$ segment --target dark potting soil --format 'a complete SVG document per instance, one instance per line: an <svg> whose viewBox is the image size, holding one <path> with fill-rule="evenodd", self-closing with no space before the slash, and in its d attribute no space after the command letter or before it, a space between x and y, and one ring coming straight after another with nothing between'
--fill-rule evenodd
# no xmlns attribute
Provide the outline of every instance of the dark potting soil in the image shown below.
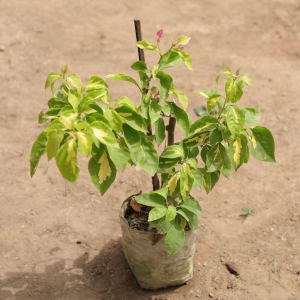
<svg viewBox="0 0 300 300"><path fill-rule="evenodd" d="M143 206L142 205L141 210L140 212L136 212L132 207L128 205L126 210L125 217L127 220L130 228L137 230L149 232L156 232L156 229L149 227L148 217L148 213L151 209L151 207Z"/></svg>
<svg viewBox="0 0 300 300"><path fill-rule="evenodd" d="M150 211L153 207L151 207L139 204L136 202L134 196L133 196L129 198L127 208L125 213L125 217L127 220L130 228L141 231L157 233L157 232L156 228L149 227L148 216L148 215ZM185 227L185 231L189 231L190 229L188 225Z"/></svg>

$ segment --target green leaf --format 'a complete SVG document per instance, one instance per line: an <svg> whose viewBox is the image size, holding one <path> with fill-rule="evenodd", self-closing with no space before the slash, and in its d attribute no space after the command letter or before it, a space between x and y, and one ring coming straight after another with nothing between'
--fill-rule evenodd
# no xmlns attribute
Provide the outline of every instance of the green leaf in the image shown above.
<svg viewBox="0 0 300 300"><path fill-rule="evenodd" d="M161 218L166 215L167 209L165 206L157 206L153 208L149 213L148 218L148 222L153 222L151 221L157 220Z"/></svg>
<svg viewBox="0 0 300 300"><path fill-rule="evenodd" d="M228 96L228 100L233 103L234 103L238 102L241 98L243 94L243 81L238 81L240 82L235 82L233 83L230 91Z"/></svg>
<svg viewBox="0 0 300 300"><path fill-rule="evenodd" d="M140 133L132 128L128 125L127 124L123 124L123 130L125 139L129 146L130 150L130 155L133 162L136 163L137 161L137 155L141 148L141 138Z"/></svg>
<svg viewBox="0 0 300 300"><path fill-rule="evenodd" d="M67 72L68 70L68 63L64 65L65 66L61 68L61 72L64 76Z"/></svg>
<svg viewBox="0 0 300 300"><path fill-rule="evenodd" d="M107 125L111 130L111 126L109 121L101 114L97 113L92 113L94 114L90 114L85 117L85 121L89 124L90 124L96 121L100 121Z"/></svg>
<svg viewBox="0 0 300 300"><path fill-rule="evenodd" d="M133 102L132 100L125 96L123 96L119 98L116 102L116 106L123 106L124 104L132 109L137 112L137 108Z"/></svg>
<svg viewBox="0 0 300 300"><path fill-rule="evenodd" d="M213 94L218 94L218 90L198 90L194 92L196 93L194 94L196 94L208 100L210 96L215 95Z"/></svg>
<svg viewBox="0 0 300 300"><path fill-rule="evenodd" d="M168 231L164 242L167 252L171 255L178 253L181 248L183 247L185 240L185 232L184 230L179 224L175 223Z"/></svg>
<svg viewBox="0 0 300 300"><path fill-rule="evenodd" d="M225 71L219 74L218 75L216 78L216 82L218 85L219 78L223 75L228 74L228 75L232 74L232 72L230 68L228 66Z"/></svg>
<svg viewBox="0 0 300 300"><path fill-rule="evenodd" d="M37 138L34 143L31 150L30 157L30 173L31 177L35 174L36 170L37 167L40 160L40 159L45 152L46 150L47 140L47 136L45 132L42 132Z"/></svg>
<svg viewBox="0 0 300 300"><path fill-rule="evenodd" d="M193 159L197 157L199 153L199 148L197 147L191 147L190 149L189 147L188 158Z"/></svg>
<svg viewBox="0 0 300 300"><path fill-rule="evenodd" d="M54 130L62 131L66 131L67 130L64 126L59 119L54 119L56 120L52 120L50 124L48 126L44 131L44 132L48 132Z"/></svg>
<svg viewBox="0 0 300 300"><path fill-rule="evenodd" d="M91 104L88 106L97 112L97 113L103 115L104 112L102 107L100 105L96 104Z"/></svg>
<svg viewBox="0 0 300 300"><path fill-rule="evenodd" d="M154 123L155 131L155 138L158 146L160 146L163 141L165 140L166 136L166 127L163 119L161 118Z"/></svg>
<svg viewBox="0 0 300 300"><path fill-rule="evenodd" d="M179 54L179 55L185 64L188 69L192 71L193 69L192 64L192 60L190 54L186 53L188 52L183 51L178 48L172 48L172 52L173 51Z"/></svg>
<svg viewBox="0 0 300 300"><path fill-rule="evenodd" d="M241 75L240 78L245 84L249 86L253 86L253 82L251 76L248 74L245 73Z"/></svg>
<svg viewBox="0 0 300 300"><path fill-rule="evenodd" d="M56 97L52 98L48 101L48 106L50 109L53 108L61 108L65 106L66 104L67 106L67 102L65 102L65 101L58 98L54 98Z"/></svg>
<svg viewBox="0 0 300 300"><path fill-rule="evenodd" d="M151 71L151 76L152 74L153 79L155 79L157 74L159 70L158 67L159 69L159 65L154 65Z"/></svg>
<svg viewBox="0 0 300 300"><path fill-rule="evenodd" d="M147 74L140 71L139 70L139 75L140 79L141 89L142 91L146 90L148 86L151 79L150 77L150 73L149 76Z"/></svg>
<svg viewBox="0 0 300 300"><path fill-rule="evenodd" d="M244 111L245 117L245 122L244 126L252 126L256 124L260 121L260 108L254 108L244 107L246 108L242 108L243 113Z"/></svg>
<svg viewBox="0 0 300 300"><path fill-rule="evenodd" d="M142 95L140 103L142 104L140 106L139 109L140 114L143 118L148 119L149 117L149 108L151 95L151 91L150 89L147 93Z"/></svg>
<svg viewBox="0 0 300 300"><path fill-rule="evenodd" d="M244 160L245 161L243 162L247 164L249 160L249 148L247 143L246 148L246 152Z"/></svg>
<svg viewBox="0 0 300 300"><path fill-rule="evenodd" d="M52 72L47 76L45 84L45 89L52 85L53 84L59 79L63 78L62 77L59 73Z"/></svg>
<svg viewBox="0 0 300 300"><path fill-rule="evenodd" d="M176 222L180 224L178 225L180 225L182 229L185 229L186 225L187 227L187 222L182 216L178 215L177 218Z"/></svg>
<svg viewBox="0 0 300 300"><path fill-rule="evenodd" d="M206 172L206 170L202 173L203 175L203 186L207 194L211 191L212 187L212 183L211 174L213 173L210 173Z"/></svg>
<svg viewBox="0 0 300 300"><path fill-rule="evenodd" d="M186 45L188 44L191 38L192 37L184 36L186 35L181 35L178 39L177 44Z"/></svg>
<svg viewBox="0 0 300 300"><path fill-rule="evenodd" d="M142 61L137 61L131 65L131 68L136 71L139 71L145 73L150 72L150 71L147 67L146 63Z"/></svg>
<svg viewBox="0 0 300 300"><path fill-rule="evenodd" d="M216 106L222 97L222 96L218 94L215 94L211 95L207 101L207 108L208 112L211 112Z"/></svg>
<svg viewBox="0 0 300 300"><path fill-rule="evenodd" d="M211 148L207 154L206 158L207 172L214 172L222 168L224 164L226 157L227 154L225 149L223 145L221 143L217 143L216 145Z"/></svg>
<svg viewBox="0 0 300 300"><path fill-rule="evenodd" d="M197 215L200 215L202 212L201 208L197 200L193 197L189 197L189 198L181 202L179 205L181 208L184 208L193 213Z"/></svg>
<svg viewBox="0 0 300 300"><path fill-rule="evenodd" d="M80 95L77 91L73 90L70 90L68 94L68 102L72 105L73 109L77 109L78 106L80 102Z"/></svg>
<svg viewBox="0 0 300 300"><path fill-rule="evenodd" d="M175 172L171 177L169 180L167 185L170 192L171 197L175 192L177 192L178 183L180 183L180 174L181 176L180 172Z"/></svg>
<svg viewBox="0 0 300 300"><path fill-rule="evenodd" d="M185 218L188 222L189 226L192 231L196 231L198 228L198 218L197 214L195 214L184 208L180 209L182 210L178 210L178 214L179 214Z"/></svg>
<svg viewBox="0 0 300 300"><path fill-rule="evenodd" d="M129 76L124 74L119 73L117 74L110 74L105 77L110 78L115 80L124 81L126 81L132 83L135 85L141 90L137 82L133 78Z"/></svg>
<svg viewBox="0 0 300 300"><path fill-rule="evenodd" d="M231 133L227 126L223 126L225 127L221 130L221 134L224 141L227 142L231 137Z"/></svg>
<svg viewBox="0 0 300 300"><path fill-rule="evenodd" d="M86 123L88 122L82 120L78 120L78 122L75 122L75 129L80 132L83 131L88 131L86 130L90 129L90 127L89 123Z"/></svg>
<svg viewBox="0 0 300 300"><path fill-rule="evenodd" d="M181 158L171 159L169 158L165 158L159 157L159 167L157 171L159 173L164 173L169 171L173 169L181 160Z"/></svg>
<svg viewBox="0 0 300 300"><path fill-rule="evenodd" d="M108 108L105 112L104 117L109 121L110 125L110 127L114 130L118 132L122 131L123 120L121 116L113 109L112 108Z"/></svg>
<svg viewBox="0 0 300 300"><path fill-rule="evenodd" d="M232 177L232 166L231 161L229 156L227 155L225 159L223 167L220 170L220 171L223 175L224 176L229 179L233 178Z"/></svg>
<svg viewBox="0 0 300 300"><path fill-rule="evenodd" d="M65 142L58 151L56 157L56 163L61 174L65 179L71 182L75 182L76 181L78 177L79 171L80 170L77 163L77 144L75 140L74 139L70 139Z"/></svg>
<svg viewBox="0 0 300 300"><path fill-rule="evenodd" d="M230 95L232 88L234 84L234 81L232 77L228 77L225 85L225 90L226 96L229 100L230 99Z"/></svg>
<svg viewBox="0 0 300 300"><path fill-rule="evenodd" d="M175 207L171 205L169 205L167 209L166 215L165 218L166 221L169 222L175 219L177 212L176 207Z"/></svg>
<svg viewBox="0 0 300 300"><path fill-rule="evenodd" d="M214 186L215 186L218 181L220 176L220 172L218 171L216 172L214 172L210 173L211 179L211 190L212 190Z"/></svg>
<svg viewBox="0 0 300 300"><path fill-rule="evenodd" d="M90 109L91 107L90 105L94 104L95 100L99 100L101 99L98 99L103 97L107 94L107 90L103 89L98 89L100 90L95 90L91 91L83 97L78 106L78 111L81 112L82 112L87 109ZM97 108L96 110L98 111ZM105 99L104 100L105 102Z"/></svg>
<svg viewBox="0 0 300 300"><path fill-rule="evenodd" d="M156 45L148 42L149 41L144 40L142 41L136 42L137 47L141 49L147 50L158 51L158 49Z"/></svg>
<svg viewBox="0 0 300 300"><path fill-rule="evenodd" d="M203 178L202 174L199 170L198 168L194 168L190 167L191 175L194 179L193 186L193 188L195 188L199 190L201 190L201 189L203 185Z"/></svg>
<svg viewBox="0 0 300 300"><path fill-rule="evenodd" d="M112 131L104 122L100 121L96 121L92 123L91 122L90 126L92 130L95 144L98 145L99 145L99 141L104 144L114 148L119 148L119 145L113 132Z"/></svg>
<svg viewBox="0 0 300 300"><path fill-rule="evenodd" d="M103 79L97 76L91 76L87 84L84 89L84 90L88 92L91 91L103 89L107 89L108 87L108 86Z"/></svg>
<svg viewBox="0 0 300 300"><path fill-rule="evenodd" d="M77 74L71 74L67 77L67 81L76 88L78 92L80 92L82 87L82 83L81 80Z"/></svg>
<svg viewBox="0 0 300 300"><path fill-rule="evenodd" d="M126 106L128 105L124 105L122 106L115 109L115 110L124 120L129 126L138 131L145 132L145 133L149 131L148 130L145 122L142 116L140 115L130 107Z"/></svg>
<svg viewBox="0 0 300 300"><path fill-rule="evenodd" d="M206 165L206 160L207 154L210 150L212 147L209 145L205 145L202 149L200 155L202 160Z"/></svg>
<svg viewBox="0 0 300 300"><path fill-rule="evenodd" d="M230 144L229 149L229 153L231 161L232 164L235 170L236 170L243 164L247 149L247 138L243 135L241 134L233 140Z"/></svg>
<svg viewBox="0 0 300 300"><path fill-rule="evenodd" d="M168 102L169 107L170 106L173 113L175 117L179 128L185 137L187 137L188 134L190 129L190 121L188 116L186 112L175 104L174 102Z"/></svg>
<svg viewBox="0 0 300 300"><path fill-rule="evenodd" d="M266 128L261 126L256 126L251 129L252 134L251 135L251 152L254 157L259 160L269 162L276 162L275 157L275 144L274 139L271 132Z"/></svg>
<svg viewBox="0 0 300 300"><path fill-rule="evenodd" d="M206 140L208 133L208 132L200 134L198 133L189 136L189 138L184 139L184 143L187 147L192 148L202 145Z"/></svg>
<svg viewBox="0 0 300 300"><path fill-rule="evenodd" d="M173 80L171 76L167 74L162 71L161 71L156 74L156 77L160 79L159 88L159 92L160 96L159 101L162 102L166 100L168 98L170 90L172 86Z"/></svg>
<svg viewBox="0 0 300 300"><path fill-rule="evenodd" d="M209 135L209 139L212 146L213 146L217 143L218 143L222 142L223 138L222 137L221 130L220 132L218 128L216 128L212 130Z"/></svg>
<svg viewBox="0 0 300 300"><path fill-rule="evenodd" d="M170 221L172 222L166 221L166 217L163 217L158 221L156 229L159 234L166 234L170 229L174 223L174 222Z"/></svg>
<svg viewBox="0 0 300 300"><path fill-rule="evenodd" d="M161 118L161 106L154 100L152 100L149 107L149 114L151 122L151 124L154 124L157 120Z"/></svg>
<svg viewBox="0 0 300 300"><path fill-rule="evenodd" d="M61 109L62 108L53 108L49 109L46 113L40 112L40 113L38 117L38 123L41 124L49 120L51 120L56 119L58 114L60 113Z"/></svg>
<svg viewBox="0 0 300 300"><path fill-rule="evenodd" d="M183 148L181 146L177 145L171 145L164 149L164 150L161 155L162 158L176 158L181 157L179 158L184 158L185 154Z"/></svg>
<svg viewBox="0 0 300 300"><path fill-rule="evenodd" d="M159 70L160 70L171 67L175 67L179 65L182 61L182 60L178 53L169 51L162 56L159 62Z"/></svg>
<svg viewBox="0 0 300 300"><path fill-rule="evenodd" d="M188 99L186 95L182 92L178 90L173 90L173 94L179 101L182 105L184 110L186 110L186 109L188 105Z"/></svg>
<svg viewBox="0 0 300 300"><path fill-rule="evenodd" d="M194 179L191 173L189 165L185 163L183 163L182 166L180 173L180 192L183 198L184 198L188 197L191 190L193 186Z"/></svg>
<svg viewBox="0 0 300 300"><path fill-rule="evenodd" d="M219 123L218 119L215 118L210 116L203 116L203 117L199 119L192 124L190 128L190 132L189 136L193 135L196 133L200 134L201 133L205 132L217 127Z"/></svg>
<svg viewBox="0 0 300 300"><path fill-rule="evenodd" d="M78 142L79 149L81 153L85 155L87 157L91 154L92 148L93 140L91 136L88 132L77 132Z"/></svg>
<svg viewBox="0 0 300 300"><path fill-rule="evenodd" d="M154 192L149 192L151 193L140 194L142 195L135 196L136 201L140 204L142 204L148 206L156 207L157 206L165 206L165 200L163 196L159 194Z"/></svg>
<svg viewBox="0 0 300 300"><path fill-rule="evenodd" d="M107 145L107 149L111 160L113 161L114 165L122 171L126 168L128 162L130 157L130 154L128 150L127 149L117 148L112 148L108 146Z"/></svg>
<svg viewBox="0 0 300 300"><path fill-rule="evenodd" d="M152 176L156 173L158 168L159 158L156 150L152 142L142 138L141 148L137 154L137 161L143 169L147 172Z"/></svg>
<svg viewBox="0 0 300 300"><path fill-rule="evenodd" d="M226 120L228 128L232 134L234 136L235 136L239 135L242 130L244 126L245 120L245 116L242 110L236 106L229 106L227 109L227 113Z"/></svg>
<svg viewBox="0 0 300 300"><path fill-rule="evenodd" d="M73 130L74 128L74 124L75 120L78 116L78 112L75 110L70 110L65 112L60 115L59 119L66 129Z"/></svg>
<svg viewBox="0 0 300 300"><path fill-rule="evenodd" d="M54 96L55 97L65 101L67 97L68 93L68 91L71 89L64 83L62 84L61 84L53 94Z"/></svg>
<svg viewBox="0 0 300 300"><path fill-rule="evenodd" d="M59 149L61 141L62 141L64 136L64 132L59 131L55 130L50 130L52 131L47 132L47 144L46 149L48 161L49 161L54 157L55 157Z"/></svg>
<svg viewBox="0 0 300 300"><path fill-rule="evenodd" d="M194 110L194 111L197 116L202 116L200 117L211 114L208 112L206 107L204 106L197 106L199 107L195 107Z"/></svg>
<svg viewBox="0 0 300 300"><path fill-rule="evenodd" d="M104 195L107 190L111 185L114 181L116 176L116 168L111 160L108 155L106 151L104 151L98 161L93 157L89 160L88 168L92 181L96 188L100 191L101 195Z"/></svg>

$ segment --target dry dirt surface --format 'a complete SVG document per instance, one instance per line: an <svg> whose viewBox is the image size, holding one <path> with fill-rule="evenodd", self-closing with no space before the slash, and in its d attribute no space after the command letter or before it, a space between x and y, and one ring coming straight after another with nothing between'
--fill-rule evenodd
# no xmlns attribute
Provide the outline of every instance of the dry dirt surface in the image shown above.
<svg viewBox="0 0 300 300"><path fill-rule="evenodd" d="M300 300L300 295L300 99L300 4L298 0L270 0L136 1L105 1L87 0L75 1L53 0L0 0L0 87L0 293L0 300L61 300L129 299L134 300L187 300L196 299L243 300ZM246 89L241 105L261 108L262 116L261 125L269 126L275 137L277 163L265 164L253 159L228 181L224 177L208 196L203 191L192 194L199 199L203 212L197 237L197 248L194 264L194 277L187 285L154 291L140 289L123 255L118 215L123 200L141 189L145 192L151 190L150 177L139 168L132 167L119 174L112 188L102 198L92 184L86 167L87 159L80 157L81 174L77 184L70 184L61 178L53 160L49 164L44 157L33 180L29 174L29 155L33 141L44 126L37 124L37 114L46 108L51 93L43 88L47 73L59 70L66 62L70 62L69 72L79 74L85 82L91 75L104 76L111 73L126 73L137 76L128 69L137 58L133 20L137 18L142 22L143 38L154 42L156 30L164 28L165 40L184 34L193 38L186 49L191 53L195 72L190 72L182 65L173 71L178 89L185 91L190 99L189 112L193 114L193 107L205 104L193 91L200 89L216 88L215 75L229 66L252 75L255 87ZM127 83L109 81L113 99L126 95L138 103L135 87ZM255 209L256 213L244 220L238 217L243 208ZM229 274L225 262L231 262L238 270L240 275ZM155 62L156 57L147 51L146 59L149 64Z"/></svg>

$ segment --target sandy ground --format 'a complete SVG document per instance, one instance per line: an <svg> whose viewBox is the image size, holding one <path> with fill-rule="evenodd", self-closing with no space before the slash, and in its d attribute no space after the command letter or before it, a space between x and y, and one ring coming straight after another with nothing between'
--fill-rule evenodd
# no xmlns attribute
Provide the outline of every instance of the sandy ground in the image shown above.
<svg viewBox="0 0 300 300"><path fill-rule="evenodd" d="M68 300L125 299L139 300L196 299L245 300L300 300L300 159L299 143L300 109L300 8L298 0L154 1L126 1L0 0L0 166L0 299ZM270 127L276 142L276 164L265 164L253 159L237 173L231 181L223 179L208 197L203 191L193 194L198 198L203 211L197 236L197 248L194 265L194 277L187 285L155 291L143 291L135 281L122 252L120 229L118 217L120 204L130 194L151 188L149 176L138 168L127 168L124 173L118 175L113 188L102 198L91 183L86 167L87 159L80 158L81 172L79 181L73 185L61 179L54 162L43 159L34 178L29 177L29 155L32 144L43 126L37 124L37 114L46 108L50 93L44 90L44 81L48 73L59 70L66 62L70 62L70 72L78 73L85 81L92 75L103 76L110 73L131 73L128 68L137 58L133 21L136 17L142 21L143 38L154 41L156 30L163 27L166 39L184 34L193 37L187 49L192 55L195 72L190 72L182 65L175 72L178 89L185 91L190 99L189 111L204 102L192 92L196 90L216 87L214 77L227 66L252 75L256 87L245 90L244 106L261 107L262 117L261 124ZM113 98L127 95L135 101L135 87L129 84L109 81ZM239 277L230 274L224 266L225 261L232 261L240 271ZM255 215L241 221L239 214L244 207L257 211ZM155 58L146 52L146 62L153 63Z"/></svg>

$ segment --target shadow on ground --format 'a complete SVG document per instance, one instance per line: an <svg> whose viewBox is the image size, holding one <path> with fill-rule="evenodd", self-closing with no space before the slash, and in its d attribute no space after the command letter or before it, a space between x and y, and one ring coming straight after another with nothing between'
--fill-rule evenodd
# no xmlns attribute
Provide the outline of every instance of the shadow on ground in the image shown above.
<svg viewBox="0 0 300 300"><path fill-rule="evenodd" d="M40 262L34 266L32 272L8 273L5 274L5 279L0 280L0 300L27 299L39 300L82 299L86 300L93 299L128 299L132 300L139 299L155 299L164 300L171 299L166 295L171 293L176 292L176 288L170 288L153 291L141 289L130 269L124 255L121 243L121 239L110 242L103 247L99 254L91 260L87 251L75 260L68 260L57 258L53 258L46 261Z"/></svg>

